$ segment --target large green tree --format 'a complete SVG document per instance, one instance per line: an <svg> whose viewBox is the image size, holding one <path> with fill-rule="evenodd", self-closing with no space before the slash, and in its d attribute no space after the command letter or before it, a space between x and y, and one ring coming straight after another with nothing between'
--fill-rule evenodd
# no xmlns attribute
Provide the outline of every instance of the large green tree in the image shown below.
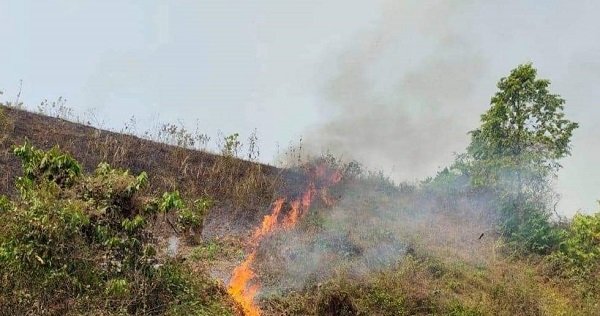
<svg viewBox="0 0 600 316"><path fill-rule="evenodd" d="M477 160L497 159L510 158L521 164L534 162L549 171L555 170L559 167L558 160L570 154L570 140L574 129L578 128L578 124L565 118L564 109L565 100L558 95L549 92L550 81L545 79L537 79L537 70L530 64L524 64L511 71L509 76L501 79L497 86L499 90L491 100L491 108L481 116L482 126L471 132L472 142L467 151Z"/></svg>
<svg viewBox="0 0 600 316"><path fill-rule="evenodd" d="M486 187L495 191L507 201L503 207L514 229L533 215L544 215L543 195L551 189L548 183L549 178L555 175L560 167L559 160L570 154L570 143L572 135L578 124L567 119L564 113L565 99L549 91L550 81L545 79L538 79L536 69L530 64L523 64L512 70L509 76L501 79L497 86L499 91L492 97L490 109L481 116L481 127L470 132L472 139L466 155L470 158L469 170L474 186Z"/></svg>

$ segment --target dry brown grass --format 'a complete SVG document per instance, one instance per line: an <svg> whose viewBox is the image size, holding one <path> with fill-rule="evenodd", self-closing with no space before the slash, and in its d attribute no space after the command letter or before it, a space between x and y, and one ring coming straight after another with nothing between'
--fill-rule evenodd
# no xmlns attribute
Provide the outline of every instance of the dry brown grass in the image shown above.
<svg viewBox="0 0 600 316"><path fill-rule="evenodd" d="M7 115L2 107L0 107L0 144L1 144L7 139L10 132L12 131L13 127L13 123Z"/></svg>
<svg viewBox="0 0 600 316"><path fill-rule="evenodd" d="M180 190L183 196L190 198L207 195L222 203L228 204L233 212L245 209L258 209L269 204L279 180L280 171L273 167L243 160L237 158L217 155L202 151L192 150L151 141L128 135L105 131L55 118L32 113L12 108L2 107L4 113L0 120L4 117L6 122L14 122L14 128L6 128L5 141L0 143L0 149L3 153L0 159L0 168L5 171L0 180L0 193L9 193L19 168L17 161L9 152L12 145L21 144L27 139L36 147L47 149L57 144L64 151L71 153L88 170L92 170L101 162L107 162L115 167L131 170L134 174L145 171L150 175L151 191L158 193L171 190ZM233 211L233 205L238 209Z"/></svg>
<svg viewBox="0 0 600 316"><path fill-rule="evenodd" d="M23 144L27 139L37 148L48 149L57 145L64 151L73 155L82 165L86 171L93 171L100 162L107 162L113 167L129 170L135 175L145 171L149 176L149 195L160 196L165 192L178 190L184 199L190 202L201 197L209 197L216 202L204 220L206 224L201 230L178 232L166 221L155 221L152 226L152 231L161 241L165 241L174 234L179 236L181 240L179 254L185 256L194 245L211 236L244 235L261 220L281 182L282 175L280 169L228 156L217 155L202 151L188 149L147 140L132 136L102 130L64 120L15 109L0 106L8 123L5 135L5 141L0 142L0 175L0 194L14 195L14 182L21 171L19 161L12 153L11 146ZM166 216L169 221L177 222L177 214L173 213Z"/></svg>

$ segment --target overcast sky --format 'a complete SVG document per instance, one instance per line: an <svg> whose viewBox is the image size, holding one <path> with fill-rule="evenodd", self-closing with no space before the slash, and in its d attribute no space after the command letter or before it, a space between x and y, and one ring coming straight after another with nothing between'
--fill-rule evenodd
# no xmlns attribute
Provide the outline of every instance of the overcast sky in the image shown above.
<svg viewBox="0 0 600 316"><path fill-rule="evenodd" d="M244 136L257 127L263 160L271 163L279 148L304 137L307 147L318 150L330 149L348 157L361 159L369 166L389 171L396 180L412 180L433 174L452 160L453 153L462 151L469 140L466 133L478 126L479 115L486 110L498 79L520 63L533 62L542 77L552 79L552 90L567 99L566 114L581 124L574 137L572 158L565 160L558 187L563 196L561 211L570 215L578 209L596 210L596 200L600 198L600 104L600 35L600 1L403 1L381 0L209 0L182 1L150 0L58 1L0 0L0 90L5 91L4 99L14 100L21 78L23 82L22 100L32 108L44 99L68 98L68 105L80 113L93 109L112 128L120 128L132 115L137 118L140 130L150 128L153 121L180 121L193 127L197 119L207 134L240 132Z"/></svg>

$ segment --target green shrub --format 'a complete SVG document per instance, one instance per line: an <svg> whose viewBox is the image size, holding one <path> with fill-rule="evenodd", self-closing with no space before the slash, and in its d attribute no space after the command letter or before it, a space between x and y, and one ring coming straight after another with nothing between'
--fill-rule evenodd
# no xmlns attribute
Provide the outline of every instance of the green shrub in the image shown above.
<svg viewBox="0 0 600 316"><path fill-rule="evenodd" d="M5 197L0 197L0 314L79 314L83 313L118 314L160 314L180 311L184 314L194 314L214 307L223 310L214 298L223 296L217 285L209 282L196 287L190 279L191 274L174 262L158 257L149 227L148 212L153 207L143 203L142 193L148 184L148 176L144 173L134 177L127 171L114 169L102 162L93 174L85 174L76 160L54 148L46 152L27 144L15 148L15 153L22 161L23 175L18 182L20 196L12 201ZM155 209L165 211L185 207L178 194L166 194ZM205 291L204 296L196 291Z"/></svg>
<svg viewBox="0 0 600 316"><path fill-rule="evenodd" d="M179 191L174 191L172 192L165 192L160 199L154 199L145 206L145 213L149 214L156 213L163 214L166 218L166 215L173 212L177 212L177 227L172 223L174 229L192 229L201 230L203 225L204 219L214 204L214 202L210 197L205 197L195 200L190 207L180 195Z"/></svg>
<svg viewBox="0 0 600 316"><path fill-rule="evenodd" d="M0 213L10 210L10 209L12 206L12 204L8 197L4 196L0 196Z"/></svg>
<svg viewBox="0 0 600 316"><path fill-rule="evenodd" d="M23 145L14 148L14 154L22 160L23 175L19 180L22 185L32 184L34 182L41 182L48 181L53 182L61 186L67 186L72 185L77 178L81 175L82 169L78 162L67 154L61 153L57 146L46 152L35 148L28 142Z"/></svg>
<svg viewBox="0 0 600 316"><path fill-rule="evenodd" d="M192 207L186 207L179 210L178 216L178 220L180 224L184 227L188 228L201 229L203 225L203 221L214 202L209 198L203 198L195 201L194 202Z"/></svg>
<svg viewBox="0 0 600 316"><path fill-rule="evenodd" d="M563 233L563 239L560 244L559 251L553 256L566 266L568 275L574 275L585 276L598 271L600 267L600 213L593 215L589 215L577 214L573 219L570 226Z"/></svg>
<svg viewBox="0 0 600 316"><path fill-rule="evenodd" d="M560 231L550 220L548 215L535 209L532 209L526 212L525 220L519 224L516 228L514 228L509 238L509 242L516 248L521 250L527 252L545 255L550 253L558 246L561 239Z"/></svg>

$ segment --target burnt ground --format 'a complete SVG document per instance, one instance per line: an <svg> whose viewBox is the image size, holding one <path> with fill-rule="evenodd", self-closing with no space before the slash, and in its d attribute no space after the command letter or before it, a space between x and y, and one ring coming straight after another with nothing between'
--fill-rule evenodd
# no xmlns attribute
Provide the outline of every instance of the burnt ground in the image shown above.
<svg viewBox="0 0 600 316"><path fill-rule="evenodd" d="M204 235L209 238L248 233L257 225L268 210L274 196L293 189L295 183L302 183L302 177L297 174L266 165L234 158L225 157L207 152L182 148L152 141L133 136L102 130L89 126L0 105L10 122L6 137L0 138L0 194L15 195L14 183L21 170L19 161L12 153L12 146L22 144L27 140L35 146L46 150L56 146L75 157L82 165L86 171L93 171L100 162L107 162L114 167L131 170L135 175L143 171L148 173L150 181L150 190L152 194L161 194L166 191L179 190L184 197L192 199L202 196L209 196L217 202L206 220ZM285 181L292 185L282 185Z"/></svg>

